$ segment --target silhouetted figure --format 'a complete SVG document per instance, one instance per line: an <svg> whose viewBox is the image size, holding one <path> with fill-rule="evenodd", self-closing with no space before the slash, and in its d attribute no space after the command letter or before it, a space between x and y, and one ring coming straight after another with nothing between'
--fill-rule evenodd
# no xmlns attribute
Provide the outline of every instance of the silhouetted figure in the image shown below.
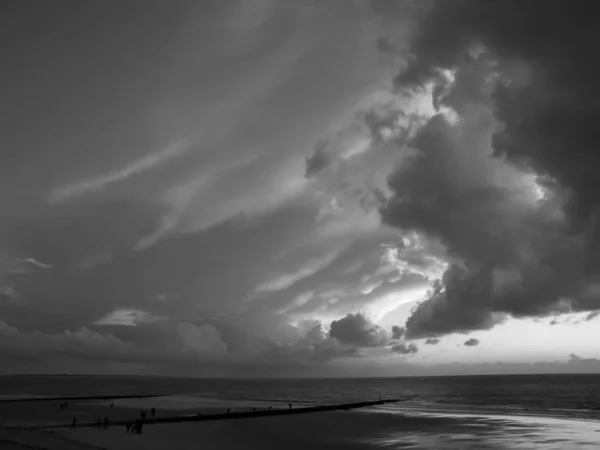
<svg viewBox="0 0 600 450"><path fill-rule="evenodd" d="M142 419L145 419L146 417L146 412L144 411L142 411L140 416L141 416Z"/></svg>
<svg viewBox="0 0 600 450"><path fill-rule="evenodd" d="M382 400L380 395L379 398L380 403Z"/></svg>
<svg viewBox="0 0 600 450"><path fill-rule="evenodd" d="M256 408L253 408L253 412L256 412Z"/></svg>
<svg viewBox="0 0 600 450"><path fill-rule="evenodd" d="M65 402L64 405L64 406L65 411L68 407L68 402Z"/></svg>
<svg viewBox="0 0 600 450"><path fill-rule="evenodd" d="M108 428L109 420L106 416L104 419L104 430L107 430Z"/></svg>
<svg viewBox="0 0 600 450"><path fill-rule="evenodd" d="M71 427L74 429L76 429L77 423L76 417L74 417L72 421L72 423Z"/></svg>
<svg viewBox="0 0 600 450"><path fill-rule="evenodd" d="M292 405L290 402L289 404L289 408L291 411L292 407Z"/></svg>
<svg viewBox="0 0 600 450"><path fill-rule="evenodd" d="M133 427L132 431L138 434L140 434L142 433L143 423L142 421L137 421L137 422Z"/></svg>
<svg viewBox="0 0 600 450"><path fill-rule="evenodd" d="M230 408L227 408L227 414L231 413L230 412Z"/></svg>
<svg viewBox="0 0 600 450"><path fill-rule="evenodd" d="M272 406L269 406L268 409L271 410L272 408Z"/></svg>
<svg viewBox="0 0 600 450"><path fill-rule="evenodd" d="M130 423L126 423L125 427L126 429L126 433L129 433L132 427L132 424Z"/></svg>
<svg viewBox="0 0 600 450"><path fill-rule="evenodd" d="M154 408L152 408L151 411L151 416L154 417L156 413L156 409Z"/></svg>
<svg viewBox="0 0 600 450"><path fill-rule="evenodd" d="M96 425L99 430L101 427L101 419L99 418L98 417Z"/></svg>
<svg viewBox="0 0 600 450"><path fill-rule="evenodd" d="M110 407L113 408L114 407L114 403L111 403Z"/></svg>

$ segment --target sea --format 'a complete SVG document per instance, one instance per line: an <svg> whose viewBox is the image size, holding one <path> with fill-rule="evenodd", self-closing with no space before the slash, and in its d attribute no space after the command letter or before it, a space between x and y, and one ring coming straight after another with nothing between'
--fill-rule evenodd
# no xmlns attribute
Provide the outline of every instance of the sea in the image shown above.
<svg viewBox="0 0 600 450"><path fill-rule="evenodd" d="M430 420L432 426L386 430L385 435L373 436L370 442L383 448L504 449L600 449L600 375L507 375L432 377L305 379L206 379L121 376L73 376L51 375L0 376L0 399L84 396L161 395L160 410L200 411L208 407L238 410L249 408L285 407L290 403L295 407L324 405L396 398L414 397L409 400L356 410L355 414L399 415ZM441 423L440 432L436 432L435 423Z"/></svg>

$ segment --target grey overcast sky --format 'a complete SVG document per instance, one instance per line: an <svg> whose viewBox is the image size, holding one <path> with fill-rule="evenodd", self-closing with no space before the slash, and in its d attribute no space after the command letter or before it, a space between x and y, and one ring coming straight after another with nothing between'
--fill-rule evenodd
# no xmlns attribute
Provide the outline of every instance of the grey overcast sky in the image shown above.
<svg viewBox="0 0 600 450"><path fill-rule="evenodd" d="M300 376L599 371L600 239L598 231L598 131L600 66L590 46L598 40L593 1L539 0L390 0L281 2L273 0L185 1L136 0L92 2L57 0L52 2L2 1L0 8L0 373L57 372L163 374L211 376Z"/></svg>

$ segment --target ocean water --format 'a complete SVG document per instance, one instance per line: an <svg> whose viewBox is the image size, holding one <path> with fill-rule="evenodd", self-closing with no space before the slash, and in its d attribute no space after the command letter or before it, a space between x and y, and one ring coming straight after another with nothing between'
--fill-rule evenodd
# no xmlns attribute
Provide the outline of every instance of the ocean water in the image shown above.
<svg viewBox="0 0 600 450"><path fill-rule="evenodd" d="M336 379L199 379L123 376L0 376L0 398L43 396L87 396L152 394L171 395L175 401L191 403L209 401L225 404L234 403L256 403L272 405L279 402L312 405L374 400L384 398L418 396L416 399L396 405L381 407L385 409L430 409L467 412L488 411L551 415L549 416L600 419L600 375L513 375L479 376Z"/></svg>
<svg viewBox="0 0 600 450"><path fill-rule="evenodd" d="M16 376L0 377L0 399L54 396L84 396L162 394L166 397L152 400L160 410L199 411L206 407L219 408L285 407L289 401L296 406L309 406L411 396L418 396L410 401L357 410L352 414L367 414L372 421L374 416L389 424L368 435L368 445L384 448L507 449L600 449L600 375L503 375L497 376L430 377L353 379L229 379L225 380L139 377L74 376ZM136 408L144 406L145 399L118 400L120 406ZM395 426L390 417L404 417L402 426Z"/></svg>

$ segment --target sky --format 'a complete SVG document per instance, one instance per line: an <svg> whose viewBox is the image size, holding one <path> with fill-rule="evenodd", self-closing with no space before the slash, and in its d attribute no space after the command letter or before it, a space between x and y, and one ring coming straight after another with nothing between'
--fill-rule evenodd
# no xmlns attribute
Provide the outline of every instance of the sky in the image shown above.
<svg viewBox="0 0 600 450"><path fill-rule="evenodd" d="M600 66L589 49L597 34L592 1L540 0L403 0L282 2L273 0L55 2L4 1L0 7L0 119L0 373L83 373L200 376L386 376L600 371L600 236L598 232L597 117L600 112Z"/></svg>

